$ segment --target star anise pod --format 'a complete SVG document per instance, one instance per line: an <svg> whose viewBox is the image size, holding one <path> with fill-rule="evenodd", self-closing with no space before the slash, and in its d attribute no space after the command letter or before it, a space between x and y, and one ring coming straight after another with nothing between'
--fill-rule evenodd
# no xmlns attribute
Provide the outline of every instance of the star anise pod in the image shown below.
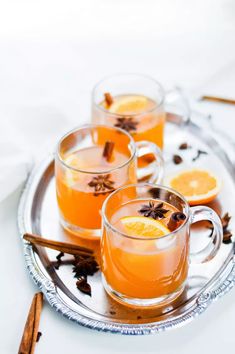
<svg viewBox="0 0 235 354"><path fill-rule="evenodd" d="M91 296L91 287L87 281L86 277L83 276L79 278L78 279L76 283L77 288L83 293L88 295Z"/></svg>
<svg viewBox="0 0 235 354"><path fill-rule="evenodd" d="M117 123L113 126L118 127L128 132L132 131L137 129L138 122L136 121L131 117L120 117L116 119Z"/></svg>
<svg viewBox="0 0 235 354"><path fill-rule="evenodd" d="M231 219L231 217L228 212L227 213L226 212L222 218L221 217L222 227L223 225L223 230L226 230L228 226Z"/></svg>
<svg viewBox="0 0 235 354"><path fill-rule="evenodd" d="M59 269L62 262L62 257L64 257L64 252L60 252L56 257L57 261L55 264L55 268L58 270Z"/></svg>
<svg viewBox="0 0 235 354"><path fill-rule="evenodd" d="M232 242L231 238L232 238L233 235L232 235L231 231L227 230L226 229L223 233L223 243L228 244Z"/></svg>
<svg viewBox="0 0 235 354"><path fill-rule="evenodd" d="M73 269L74 277L85 276L92 275L98 271L99 267L94 257L85 258L79 257L79 259L76 259L75 262Z"/></svg>
<svg viewBox="0 0 235 354"><path fill-rule="evenodd" d="M228 228L231 217L228 212L226 213L225 213L223 217L220 217L222 223L223 231L223 243L227 244L232 242L231 237L232 239L232 235L233 236L230 230L228 230ZM213 226L210 222L211 225L208 227L211 231L209 237L211 237L213 233Z"/></svg>
<svg viewBox="0 0 235 354"><path fill-rule="evenodd" d="M156 205L152 202L150 201L148 205L142 205L142 207L139 211L139 213L146 217L150 217L154 219L162 219L166 217L165 215L169 210L163 208L163 203L160 203Z"/></svg>
<svg viewBox="0 0 235 354"><path fill-rule="evenodd" d="M94 196L95 195L99 195L99 192L105 192L113 190L115 189L113 187L114 181L110 180L110 174L106 174L108 175L100 175L93 177L93 178L88 184L89 186L94 188L95 190Z"/></svg>
<svg viewBox="0 0 235 354"><path fill-rule="evenodd" d="M90 276L94 275L99 269L99 264L97 263L94 255L85 255L75 254L72 259L70 258L66 260L61 260L65 253L61 252L57 255L57 261L51 263L56 267L58 262L60 262L59 265L71 265L73 266L72 271L74 275L75 278L77 279L76 284L77 288L83 293L88 295L91 296L91 287L87 280L87 277Z"/></svg>

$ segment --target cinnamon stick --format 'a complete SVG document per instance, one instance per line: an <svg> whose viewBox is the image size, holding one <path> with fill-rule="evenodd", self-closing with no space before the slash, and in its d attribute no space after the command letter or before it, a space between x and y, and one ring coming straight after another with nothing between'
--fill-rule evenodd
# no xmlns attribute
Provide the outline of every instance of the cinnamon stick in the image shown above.
<svg viewBox="0 0 235 354"><path fill-rule="evenodd" d="M186 218L186 215L184 213L180 212L175 212L171 214L169 221L167 225L167 226L170 231L174 231L175 230L183 223Z"/></svg>
<svg viewBox="0 0 235 354"><path fill-rule="evenodd" d="M108 93L104 93L105 101L108 107L114 102L113 99L113 98L110 93L106 92Z"/></svg>
<svg viewBox="0 0 235 354"><path fill-rule="evenodd" d="M84 256L93 254L92 250L85 247L79 246L74 244L46 239L37 235L27 233L23 235L23 239L29 241L32 245L36 245L45 247L69 254L76 255L84 255Z"/></svg>
<svg viewBox="0 0 235 354"><path fill-rule="evenodd" d="M111 159L115 143L111 141L106 141L103 152L103 157L109 162Z"/></svg>
<svg viewBox="0 0 235 354"><path fill-rule="evenodd" d="M224 98L215 96L211 96L205 95L201 97L202 100L206 100L210 101L223 103L235 105L235 100L231 99Z"/></svg>
<svg viewBox="0 0 235 354"><path fill-rule="evenodd" d="M43 304L43 294L40 292L34 295L28 315L20 345L19 349L18 354L32 354L34 353L35 345L37 341L40 316Z"/></svg>

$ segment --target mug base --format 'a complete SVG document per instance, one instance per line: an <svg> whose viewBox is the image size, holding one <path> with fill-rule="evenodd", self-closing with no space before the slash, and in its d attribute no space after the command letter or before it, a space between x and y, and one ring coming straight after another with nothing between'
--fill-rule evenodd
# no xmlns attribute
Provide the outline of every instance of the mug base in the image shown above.
<svg viewBox="0 0 235 354"><path fill-rule="evenodd" d="M95 240L99 240L101 236L101 230L99 229L85 229L75 225L71 224L66 221L60 216L60 223L63 228L67 231L81 238Z"/></svg>
<svg viewBox="0 0 235 354"><path fill-rule="evenodd" d="M183 292L184 291L186 282L184 282L175 292L160 297L148 299L138 298L129 297L118 292L113 289L112 288L107 282L103 274L102 275L102 279L103 285L105 289L109 296L110 296L115 300L123 305L127 305L131 307L145 308L160 307L167 305L168 305L177 299Z"/></svg>

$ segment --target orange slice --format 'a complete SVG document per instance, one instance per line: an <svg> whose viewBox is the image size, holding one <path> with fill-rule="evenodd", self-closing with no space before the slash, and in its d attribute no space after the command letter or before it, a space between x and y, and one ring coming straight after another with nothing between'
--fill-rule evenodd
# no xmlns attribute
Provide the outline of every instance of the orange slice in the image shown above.
<svg viewBox="0 0 235 354"><path fill-rule="evenodd" d="M65 180L67 185L72 186L77 183L80 179L80 174L72 169L66 168L65 173ZM77 159L79 158L75 155L71 154L72 155L68 155L64 160L64 161L67 165L71 167L76 168L78 167L78 162L81 162Z"/></svg>
<svg viewBox="0 0 235 354"><path fill-rule="evenodd" d="M211 172L206 170L196 169L192 169L190 170L186 170L179 173L170 178L167 182L168 185L183 195L189 203L191 205L204 204L209 202L216 198L221 188L221 183L217 176L216 176Z"/></svg>
<svg viewBox="0 0 235 354"><path fill-rule="evenodd" d="M141 216L127 216L129 217L124 217L120 220L125 230L129 236L151 237L161 237L165 235L170 233L169 229L160 222L152 218Z"/></svg>
<svg viewBox="0 0 235 354"><path fill-rule="evenodd" d="M68 166L76 168L78 164L78 157L76 155L72 154L68 155L68 156L64 158L64 161Z"/></svg>
<svg viewBox="0 0 235 354"><path fill-rule="evenodd" d="M109 111L112 113L121 114L126 114L141 113L146 110L147 104L148 104L148 100L146 97L138 95L132 95L128 96L119 98L116 98L113 104L109 107Z"/></svg>

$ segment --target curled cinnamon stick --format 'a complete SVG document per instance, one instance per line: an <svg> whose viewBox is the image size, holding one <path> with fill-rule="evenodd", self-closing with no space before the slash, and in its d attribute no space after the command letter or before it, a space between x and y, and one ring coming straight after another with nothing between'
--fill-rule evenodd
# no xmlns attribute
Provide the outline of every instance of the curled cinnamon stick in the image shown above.
<svg viewBox="0 0 235 354"><path fill-rule="evenodd" d="M115 143L111 141L106 141L103 152L103 157L109 162L111 159Z"/></svg>
<svg viewBox="0 0 235 354"><path fill-rule="evenodd" d="M114 101L112 95L111 94L107 92L108 93L104 93L105 101L108 107L111 106Z"/></svg>
<svg viewBox="0 0 235 354"><path fill-rule="evenodd" d="M24 233L23 239L26 240L31 243L31 244L45 247L69 254L76 255L76 254L80 255L84 255L84 256L93 254L92 250L88 248L69 243L56 241L48 239L46 239L37 235L31 234L26 233L25 235Z"/></svg>
<svg viewBox="0 0 235 354"><path fill-rule="evenodd" d="M34 353L35 345L37 341L38 333L38 329L40 320L40 316L43 304L43 294L40 292L34 295L28 315L20 345L19 349L18 354L32 354Z"/></svg>
<svg viewBox="0 0 235 354"><path fill-rule="evenodd" d="M186 215L184 213L180 212L176 212L172 213L168 223L167 226L170 231L174 231L175 230L183 223L186 218Z"/></svg>

